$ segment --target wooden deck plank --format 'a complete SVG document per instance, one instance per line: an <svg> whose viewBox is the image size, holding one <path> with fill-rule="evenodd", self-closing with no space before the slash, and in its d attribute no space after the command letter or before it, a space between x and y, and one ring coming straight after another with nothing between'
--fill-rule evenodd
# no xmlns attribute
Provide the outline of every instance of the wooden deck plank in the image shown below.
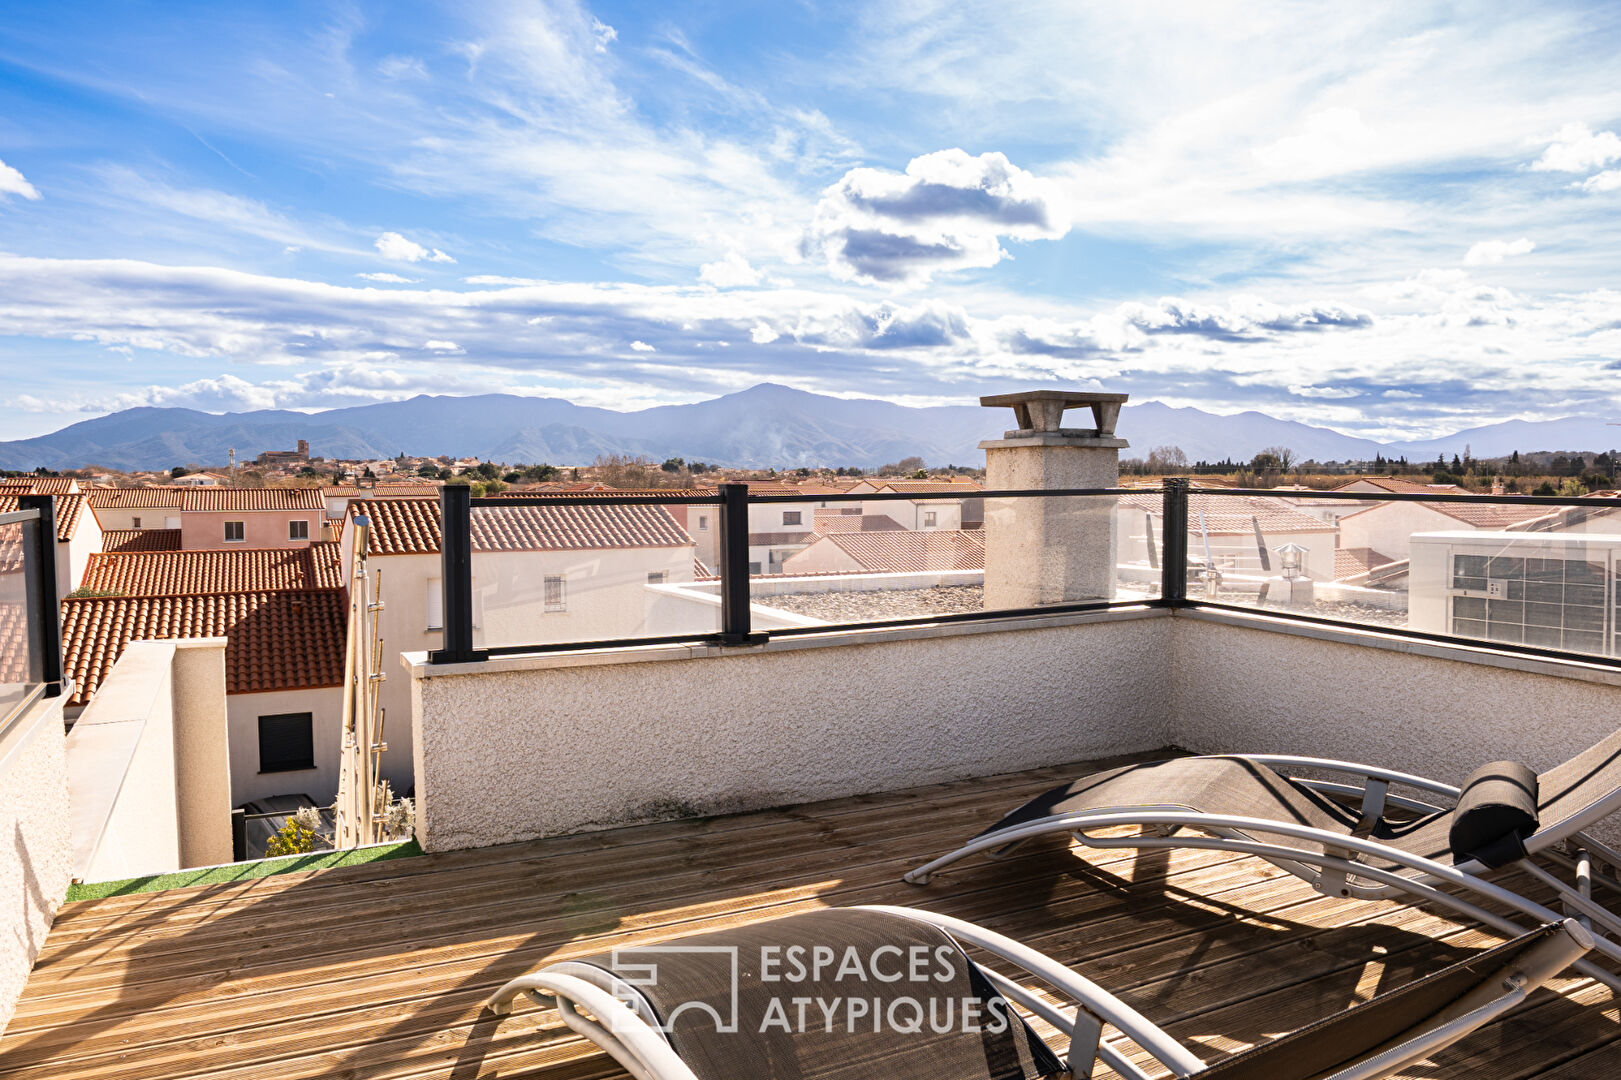
<svg viewBox="0 0 1621 1080"><path fill-rule="evenodd" d="M499 1025L480 1008L493 986L544 961L828 906L875 902L911 904L973 919L1046 951L1119 994L1212 1058L1308 1021L1495 940L1466 922L1412 906L1327 899L1265 863L1212 852L1067 851L1058 842L1032 844L1004 861L970 860L921 890L899 883L900 872L962 840L1023 799L1090 767L1079 765L696 821L670 822L321 872L68 905L53 931L14 1020L0 1040L0 1076L7 1080L151 1080L162 1076L236 1080L331 1076L392 1080L526 1076L572 1080L623 1075L597 1050L561 1025L554 1012L529 1006ZM1610 992L1586 979L1568 979L1513 1016L1413 1073L1428 1079L1482 1076L1494 1080L1621 1075L1621 1028ZM1599 1072L1568 1071L1585 1062Z"/></svg>

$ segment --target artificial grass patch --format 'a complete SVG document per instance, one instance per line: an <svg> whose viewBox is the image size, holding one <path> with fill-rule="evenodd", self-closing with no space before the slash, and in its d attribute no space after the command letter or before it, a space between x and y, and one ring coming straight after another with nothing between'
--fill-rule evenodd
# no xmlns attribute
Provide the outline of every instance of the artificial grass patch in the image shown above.
<svg viewBox="0 0 1621 1080"><path fill-rule="evenodd" d="M68 902L246 880L286 873L364 864L420 855L423 851L415 839L403 842L341 851L328 851L243 862L213 867L106 882L70 884L66 898Z"/></svg>

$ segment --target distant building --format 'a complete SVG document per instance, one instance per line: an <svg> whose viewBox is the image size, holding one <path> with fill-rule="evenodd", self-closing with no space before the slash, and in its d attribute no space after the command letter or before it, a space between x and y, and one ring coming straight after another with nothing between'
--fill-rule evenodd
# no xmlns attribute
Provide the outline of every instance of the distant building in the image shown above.
<svg viewBox="0 0 1621 1080"><path fill-rule="evenodd" d="M263 466L291 465L309 462L309 446L307 440L301 439L297 441L297 449L290 451L265 451L256 458L256 464Z"/></svg>

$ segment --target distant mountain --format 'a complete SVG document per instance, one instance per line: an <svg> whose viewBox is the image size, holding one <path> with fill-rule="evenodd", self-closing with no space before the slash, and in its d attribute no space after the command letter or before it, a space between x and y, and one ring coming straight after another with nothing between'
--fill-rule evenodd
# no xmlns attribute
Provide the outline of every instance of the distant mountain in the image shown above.
<svg viewBox="0 0 1621 1080"><path fill-rule="evenodd" d="M223 464L234 446L239 462L250 462L265 449L289 449L305 437L313 455L336 459L448 454L515 463L586 464L607 453L641 454L659 460L675 455L727 466L881 465L916 455L932 465L981 464L980 440L997 437L1014 422L1010 411L972 406L907 407L879 400L829 397L765 383L747 390L702 402L623 413L559 400L508 395L429 396L308 414L276 409L219 415L179 408L137 408L74 424L48 435L0 444L0 469L75 468L92 463L122 469L158 469L186 463ZM1470 448L1475 456L1541 449L1601 449L1621 441L1621 431L1594 417L1493 425L1426 442L1389 446L1254 411L1225 416L1149 402L1123 408L1118 430L1140 456L1157 446L1179 446L1190 460L1247 459L1269 446L1288 446L1302 459L1360 460L1406 453L1411 460Z"/></svg>
<svg viewBox="0 0 1621 1080"><path fill-rule="evenodd" d="M1543 421L1515 420L1464 430L1442 438L1399 444L1390 449L1407 456L1410 461L1423 461L1442 454L1448 457L1468 451L1473 458L1505 456L1515 451L1582 451L1595 452L1621 447L1621 427L1615 424L1617 417L1571 416Z"/></svg>

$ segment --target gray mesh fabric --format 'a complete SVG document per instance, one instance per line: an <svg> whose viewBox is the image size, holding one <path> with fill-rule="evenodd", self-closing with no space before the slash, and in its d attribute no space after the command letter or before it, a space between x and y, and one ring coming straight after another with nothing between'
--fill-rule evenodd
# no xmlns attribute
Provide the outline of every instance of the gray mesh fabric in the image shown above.
<svg viewBox="0 0 1621 1080"><path fill-rule="evenodd" d="M1063 1064L1034 1036L950 937L928 924L880 912L835 908L588 957L583 960L634 984L667 1032L671 1046L701 1080L1031 1080L1060 1072Z"/></svg>

